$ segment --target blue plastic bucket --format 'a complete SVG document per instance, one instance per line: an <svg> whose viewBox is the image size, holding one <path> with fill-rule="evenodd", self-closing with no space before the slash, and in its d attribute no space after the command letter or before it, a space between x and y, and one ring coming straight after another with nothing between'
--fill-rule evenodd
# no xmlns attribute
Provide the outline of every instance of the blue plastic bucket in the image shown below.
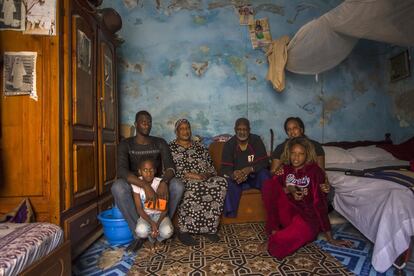
<svg viewBox="0 0 414 276"><path fill-rule="evenodd" d="M111 209L112 211L112 217L115 219L123 219L123 216L121 212L117 207L116 205Z"/></svg>
<svg viewBox="0 0 414 276"><path fill-rule="evenodd" d="M103 225L103 229L104 235L108 241L112 245L120 245L129 243L133 240L133 236L130 230L126 221L123 217L121 213L118 208L114 207L113 208L102 212L98 215L98 218Z"/></svg>

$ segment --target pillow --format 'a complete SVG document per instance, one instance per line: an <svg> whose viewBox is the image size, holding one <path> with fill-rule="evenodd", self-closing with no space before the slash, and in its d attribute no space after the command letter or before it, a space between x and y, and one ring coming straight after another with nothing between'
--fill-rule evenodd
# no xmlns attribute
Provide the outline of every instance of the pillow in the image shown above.
<svg viewBox="0 0 414 276"><path fill-rule="evenodd" d="M381 148L377 147L374 145L370 146L362 147L357 147L349 149L348 150L349 153L353 156L359 161L384 161L397 160L392 154Z"/></svg>
<svg viewBox="0 0 414 276"><path fill-rule="evenodd" d="M340 163L354 163L358 160L346 150L339 147L331 146L323 146L323 148L325 152L325 163L327 164Z"/></svg>

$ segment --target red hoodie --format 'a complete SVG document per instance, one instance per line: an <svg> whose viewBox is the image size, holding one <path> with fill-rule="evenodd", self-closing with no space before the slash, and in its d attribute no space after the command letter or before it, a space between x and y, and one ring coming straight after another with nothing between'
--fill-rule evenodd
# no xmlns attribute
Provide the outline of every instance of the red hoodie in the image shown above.
<svg viewBox="0 0 414 276"><path fill-rule="evenodd" d="M330 231L331 227L328 216L328 210L326 194L321 191L320 184L324 183L325 177L323 170L314 162L308 163L302 168L295 171L294 167L290 165L283 165L283 174L279 179L283 187L286 187L286 184L293 185L303 188L305 192L303 199L298 201L294 199L292 195L288 193L288 197L292 204L296 206L298 211L305 220L315 226L319 225L320 231L325 232Z"/></svg>

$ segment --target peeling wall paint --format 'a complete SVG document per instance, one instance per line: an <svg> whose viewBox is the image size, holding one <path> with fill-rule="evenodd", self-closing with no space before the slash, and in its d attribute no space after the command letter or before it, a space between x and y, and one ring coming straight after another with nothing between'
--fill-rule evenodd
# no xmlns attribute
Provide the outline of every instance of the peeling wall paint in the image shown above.
<svg viewBox="0 0 414 276"><path fill-rule="evenodd" d="M132 126L136 110L147 109L153 116L153 135L162 136L168 141L174 138L174 121L185 116L191 121L194 134L205 136L213 136L225 133L233 133L234 121L239 117L248 117L252 123L252 131L262 136L269 149L269 128L275 131L275 144L285 140L283 121L290 116L299 116L305 121L307 136L322 142L344 140L382 139L385 132L390 132L395 142L401 142L414 135L414 76L391 84L388 77L388 59L401 48L369 41L360 41L349 57L335 68L318 76L318 80L314 77L286 72L286 89L281 93L275 92L269 82L265 80L268 66L264 51L252 49L247 26L241 26L234 5L244 1L216 0L187 0L153 1L132 0L114 1L105 0L103 6L116 8L123 20L123 27L119 33L125 41L118 50L119 65L118 70L120 109L120 124ZM288 0L272 1L258 0L252 2L256 18L268 17L271 33L274 39L284 35L292 37L301 26L337 6L341 0Z"/></svg>
<svg viewBox="0 0 414 276"><path fill-rule="evenodd" d="M398 133L400 136L400 140L406 139L408 134L414 135L414 72L414 47L408 48L409 60L409 66L411 69L411 75L408 77L395 82L391 82L387 81L387 88L388 94L391 98L391 104L392 116L394 120L397 120L398 124L393 128L397 130L391 133ZM388 56L389 58L395 55L407 50L407 48L397 47L394 46ZM387 72L389 72L390 64L387 62ZM385 79L389 80L390 74L388 73Z"/></svg>

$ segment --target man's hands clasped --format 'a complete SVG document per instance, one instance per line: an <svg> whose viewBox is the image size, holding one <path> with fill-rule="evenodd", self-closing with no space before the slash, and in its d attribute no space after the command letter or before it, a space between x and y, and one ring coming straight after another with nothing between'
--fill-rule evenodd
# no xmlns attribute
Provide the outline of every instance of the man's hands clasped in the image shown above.
<svg viewBox="0 0 414 276"><path fill-rule="evenodd" d="M233 173L233 179L239 184L246 181L249 175L249 174L253 172L253 167L246 167L244 168L239 170L235 170Z"/></svg>

